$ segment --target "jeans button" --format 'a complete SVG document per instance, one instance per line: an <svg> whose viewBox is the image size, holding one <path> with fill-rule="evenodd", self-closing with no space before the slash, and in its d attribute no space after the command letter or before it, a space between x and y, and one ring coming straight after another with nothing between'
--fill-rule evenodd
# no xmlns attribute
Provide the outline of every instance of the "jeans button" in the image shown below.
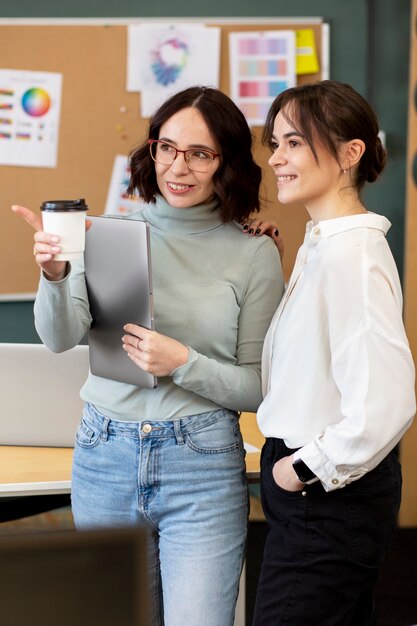
<svg viewBox="0 0 417 626"><path fill-rule="evenodd" d="M148 434L152 431L152 426L149 424L147 423L143 425L142 430L143 433Z"/></svg>

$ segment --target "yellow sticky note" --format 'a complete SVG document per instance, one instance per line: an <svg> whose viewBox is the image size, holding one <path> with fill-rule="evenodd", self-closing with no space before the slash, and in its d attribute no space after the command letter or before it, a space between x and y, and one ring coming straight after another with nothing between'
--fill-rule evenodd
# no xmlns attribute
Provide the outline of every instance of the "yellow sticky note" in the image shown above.
<svg viewBox="0 0 417 626"><path fill-rule="evenodd" d="M296 30L296 74L313 74L319 72L319 66L315 41L314 31L311 29L302 29L300 30Z"/></svg>

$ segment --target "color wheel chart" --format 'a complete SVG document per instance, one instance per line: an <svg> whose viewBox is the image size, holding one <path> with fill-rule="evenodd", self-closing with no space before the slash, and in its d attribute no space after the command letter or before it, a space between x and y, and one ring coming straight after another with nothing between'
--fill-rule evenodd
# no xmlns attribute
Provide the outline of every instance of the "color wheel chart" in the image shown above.
<svg viewBox="0 0 417 626"><path fill-rule="evenodd" d="M55 167L57 159L58 130L61 94L62 74L1 69L0 74L0 165L15 165L39 167Z"/></svg>
<svg viewBox="0 0 417 626"><path fill-rule="evenodd" d="M151 52L151 65L153 73L158 84L165 86L176 82L184 69L187 63L189 55L189 47L186 43L175 37L172 37L158 44Z"/></svg>
<svg viewBox="0 0 417 626"><path fill-rule="evenodd" d="M41 88L37 87L34 87L26 90L22 97L21 102L23 110L29 115L33 117L40 117L45 115L49 111L51 104L51 100L48 92Z"/></svg>
<svg viewBox="0 0 417 626"><path fill-rule="evenodd" d="M296 39L294 31L277 30L273 31L229 33L231 95L234 101L242 111L250 125L263 125L270 106L275 97L285 89L296 85Z"/></svg>

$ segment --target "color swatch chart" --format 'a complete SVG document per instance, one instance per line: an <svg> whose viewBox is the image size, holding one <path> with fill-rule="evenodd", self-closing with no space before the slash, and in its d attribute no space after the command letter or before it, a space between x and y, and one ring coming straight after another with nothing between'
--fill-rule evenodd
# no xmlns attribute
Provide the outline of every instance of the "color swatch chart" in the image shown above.
<svg viewBox="0 0 417 626"><path fill-rule="evenodd" d="M284 90L296 84L296 39L294 31L277 30L273 31L231 33L229 36L231 85L232 98L242 111L250 125L263 125L270 106L275 97Z"/></svg>
<svg viewBox="0 0 417 626"><path fill-rule="evenodd" d="M0 69L0 165L15 165L41 167L56 167L56 160L62 75L53 73Z"/></svg>

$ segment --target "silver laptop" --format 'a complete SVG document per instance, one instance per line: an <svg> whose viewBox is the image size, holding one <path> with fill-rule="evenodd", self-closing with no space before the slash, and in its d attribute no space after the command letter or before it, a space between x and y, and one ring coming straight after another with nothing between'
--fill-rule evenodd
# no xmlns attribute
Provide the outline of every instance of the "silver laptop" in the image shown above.
<svg viewBox="0 0 417 626"><path fill-rule="evenodd" d="M85 265L86 279L90 306L93 322L89 332L90 360L91 372L95 375L127 383L144 388L152 388L156 386L156 377L142 370L129 359L122 346L122 337L125 333L123 326L130 322L153 330L153 303L151 273L149 225L144 221L117 217L101 216L88 217L93 222L86 234Z"/></svg>
<svg viewBox="0 0 417 626"><path fill-rule="evenodd" d="M79 346L59 354L55 354L42 344L32 344L0 343L0 445L73 447L75 434L81 418L82 402L79 395L81 387L87 378L89 366L88 346Z"/></svg>

